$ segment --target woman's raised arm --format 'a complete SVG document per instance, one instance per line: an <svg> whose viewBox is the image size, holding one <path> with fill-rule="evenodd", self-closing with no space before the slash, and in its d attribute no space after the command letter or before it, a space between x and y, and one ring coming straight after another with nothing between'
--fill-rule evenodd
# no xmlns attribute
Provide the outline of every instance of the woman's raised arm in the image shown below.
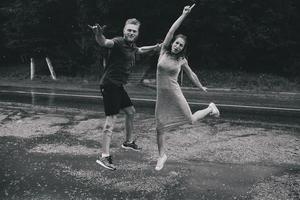
<svg viewBox="0 0 300 200"><path fill-rule="evenodd" d="M191 11L192 9L195 5L194 3L192 6L185 6L181 15L173 24L169 30L163 42L163 47L165 47L169 45L170 45L170 43L173 37L175 32L179 27L185 18Z"/></svg>

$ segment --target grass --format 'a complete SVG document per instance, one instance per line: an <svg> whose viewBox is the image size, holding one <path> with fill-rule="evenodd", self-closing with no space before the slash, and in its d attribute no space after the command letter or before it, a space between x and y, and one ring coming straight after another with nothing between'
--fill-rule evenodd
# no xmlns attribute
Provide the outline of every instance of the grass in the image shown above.
<svg viewBox="0 0 300 200"><path fill-rule="evenodd" d="M204 70L199 71L195 71L199 78L202 84L208 87L215 88L227 88L240 90L263 91L286 92L300 92L300 82L299 78L293 80L282 76L260 73L234 72L222 71ZM43 73L37 72L37 76L35 78L35 83L48 84L83 85L88 83L93 84L97 84L99 81L99 74L94 74L78 76L73 77L56 75L58 79L54 84L50 77L50 73L44 71ZM10 82L11 81L21 81L30 83L30 73L28 65L13 65L9 66L0 66L0 77L2 81ZM183 86L193 86L192 82L191 82L184 73L183 80ZM151 77L155 77L155 74L149 76Z"/></svg>
<svg viewBox="0 0 300 200"><path fill-rule="evenodd" d="M222 72L218 71L203 70L199 71L194 72L199 76L200 82L209 87L220 88L227 88L245 90L263 91L286 92L300 92L300 83L299 79L297 80L291 80L285 77L274 75L262 73L233 72ZM184 77L183 86L191 86L192 84L185 75Z"/></svg>

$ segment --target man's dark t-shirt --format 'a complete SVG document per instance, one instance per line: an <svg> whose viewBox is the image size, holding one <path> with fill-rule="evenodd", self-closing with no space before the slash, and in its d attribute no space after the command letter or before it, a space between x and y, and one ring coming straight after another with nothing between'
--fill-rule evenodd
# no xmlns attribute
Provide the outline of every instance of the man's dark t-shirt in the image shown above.
<svg viewBox="0 0 300 200"><path fill-rule="evenodd" d="M121 37L117 37L112 39L114 43L114 45L110 50L109 58L108 59L108 63L104 73L100 81L100 85L105 85L114 84L119 86L127 83L130 72L132 67L135 65L136 53L138 49L135 43L130 43L124 40L125 39Z"/></svg>

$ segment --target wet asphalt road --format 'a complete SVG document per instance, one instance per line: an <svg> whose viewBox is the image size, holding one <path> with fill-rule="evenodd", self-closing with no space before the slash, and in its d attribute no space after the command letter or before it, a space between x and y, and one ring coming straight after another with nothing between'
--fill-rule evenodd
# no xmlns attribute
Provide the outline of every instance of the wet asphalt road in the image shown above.
<svg viewBox="0 0 300 200"><path fill-rule="evenodd" d="M286 95L281 95L279 99L277 94L272 94L259 95L255 94L243 94L218 91L219 92L210 92L202 94L195 90L184 91L186 97L191 107L192 111L205 108L210 102L215 102L222 111L222 118L250 120L260 120L266 122L285 124L294 126L298 126L300 123L300 94ZM41 88L15 87L7 86L0 86L0 101L7 102L15 102L36 105L40 105L52 107L67 107L87 110L102 111L102 98L97 89L91 90L86 89L76 90L49 89ZM139 86L128 90L136 108L142 110L142 112L153 113L155 105L155 90Z"/></svg>
<svg viewBox="0 0 300 200"><path fill-rule="evenodd" d="M191 159L187 162L180 163L171 160L167 171L157 173L152 169L154 163L144 158L144 154L129 155L122 151L116 154L116 160L120 160L124 157L132 163L143 163L142 167L134 170L134 176L126 169L117 170L115 173L99 170L98 174L84 177L78 174L89 172L98 168L94 161L94 155L63 155L55 154L31 153L27 151L39 144L45 145L55 143L73 145L82 145L99 149L99 143L91 140L79 140L74 136L65 132L37 137L22 138L10 136L1 137L0 152L1 199L255 199L249 189L258 182L271 177L294 176L299 180L300 166L296 164L251 163L243 164L215 162L210 162L203 160ZM0 96L0 102L5 102L1 107L3 112L8 112L7 116L33 117L38 114L57 113L73 120L75 115L83 111L93 111L93 113L86 118L103 117L103 111L101 103L101 99L97 93L61 91L57 92L70 95L56 95L57 91L51 90L25 90L21 88L14 88L17 92L1 91ZM288 130L293 134L299 134L299 118L296 111L268 111L263 112L256 109L248 109L226 107L222 108L222 119L234 123L245 122L249 127L257 125L267 130L274 126L280 129ZM153 177L158 179L157 188L162 184L164 190L155 189L147 191L147 188L136 190L121 190L111 187L111 180L125 179L131 180L129 176L140 180L148 176L147 182ZM136 100L137 111L153 117L153 103L149 102L144 104ZM48 110L31 111L32 105L51 108ZM299 191L291 189L291 199L299 198ZM76 109L75 114L64 110L69 108ZM192 110L201 107L201 105L192 105ZM77 96L75 95L85 93L86 97ZM208 120L208 124L217 122ZM292 184L299 183L295 180ZM99 178L105 176L105 180ZM99 182L99 184L92 183Z"/></svg>

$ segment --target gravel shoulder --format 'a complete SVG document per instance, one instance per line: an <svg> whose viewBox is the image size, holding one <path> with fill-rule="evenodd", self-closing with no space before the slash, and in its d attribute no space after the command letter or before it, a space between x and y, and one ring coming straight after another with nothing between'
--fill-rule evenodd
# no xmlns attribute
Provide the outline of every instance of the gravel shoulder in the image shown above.
<svg viewBox="0 0 300 200"><path fill-rule="evenodd" d="M157 153L154 119L151 114L137 113L135 130L138 130L136 135L138 143L143 147L143 151L139 153L127 151L119 147L124 137L124 117L120 115L117 122L116 132L114 133L111 147L118 169L115 173L100 168L95 162L96 157L100 152L101 130L105 120L103 112L84 111L73 109L50 109L46 107L20 104L0 103L0 145L1 173L1 199L127 199L262 199L299 199L300 191L300 142L299 129L283 126L274 126L267 124L255 124L244 121L237 121L209 118L194 125L186 125L176 130L170 132L167 136L167 146L168 160L164 169L160 173L154 170Z"/></svg>

